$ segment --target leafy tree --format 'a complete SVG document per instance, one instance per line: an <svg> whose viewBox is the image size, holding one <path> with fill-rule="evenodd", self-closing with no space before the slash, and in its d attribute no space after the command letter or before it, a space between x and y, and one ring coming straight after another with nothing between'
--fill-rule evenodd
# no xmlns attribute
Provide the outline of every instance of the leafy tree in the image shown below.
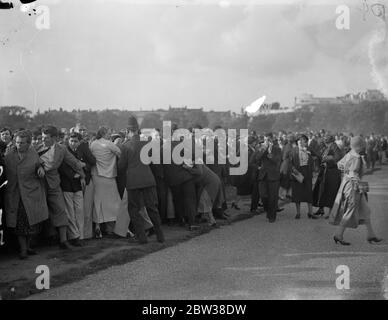
<svg viewBox="0 0 388 320"><path fill-rule="evenodd" d="M162 122L161 117L159 114L155 113L150 113L146 114L142 122L141 123L141 128L162 128Z"/></svg>
<svg viewBox="0 0 388 320"><path fill-rule="evenodd" d="M31 112L25 108L20 106L5 106L0 108L0 127L8 126L6 127L12 127L12 129L21 128L25 128L29 127L31 120Z"/></svg>
<svg viewBox="0 0 388 320"><path fill-rule="evenodd" d="M275 120L272 126L272 131L277 132L282 130L289 131L294 131L296 126L296 120L295 113L283 113L277 115Z"/></svg>
<svg viewBox="0 0 388 320"><path fill-rule="evenodd" d="M258 133L263 134L267 132L269 132L273 130L273 126L275 122L276 116L274 115L259 115L257 116L252 118L249 125L249 130L254 130Z"/></svg>

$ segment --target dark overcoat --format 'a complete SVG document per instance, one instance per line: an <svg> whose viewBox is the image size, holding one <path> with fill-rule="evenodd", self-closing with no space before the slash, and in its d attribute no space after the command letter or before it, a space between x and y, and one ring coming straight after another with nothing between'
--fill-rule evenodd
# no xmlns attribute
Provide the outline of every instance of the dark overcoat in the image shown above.
<svg viewBox="0 0 388 320"><path fill-rule="evenodd" d="M330 146L325 149L321 158L321 166L319 174L316 182L314 186L313 195L313 205L316 207L325 207L332 208L337 195L337 193L341 183L341 172L337 167L337 163L342 157L342 153L336 143L332 143Z"/></svg>

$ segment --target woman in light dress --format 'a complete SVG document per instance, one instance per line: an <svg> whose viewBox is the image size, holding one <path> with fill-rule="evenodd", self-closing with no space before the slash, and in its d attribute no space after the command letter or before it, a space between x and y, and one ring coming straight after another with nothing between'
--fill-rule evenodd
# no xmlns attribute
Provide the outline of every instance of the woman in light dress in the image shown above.
<svg viewBox="0 0 388 320"><path fill-rule="evenodd" d="M95 188L94 193L94 204L93 221L95 224L95 234L96 238L102 238L101 224L105 224L105 233L108 235L112 235L114 230L115 222L120 211L121 199L118 190L116 181L117 171L117 158L121 156L121 151L119 147L109 140L111 132L109 128L105 127L100 127L97 133L96 139L91 144L90 149L96 160L96 166L92 168L92 177Z"/></svg>
<svg viewBox="0 0 388 320"><path fill-rule="evenodd" d="M362 179L365 160L361 154L365 149L365 141L359 136L351 138L351 151L346 154L338 163L338 167L343 173L343 178L336 198L335 203L330 215L330 223L338 226L334 239L335 243L339 243L342 245L350 245L349 242L344 241L343 236L346 228L356 228L363 223L366 227L367 233L367 241L370 243L377 243L383 240L376 237L375 233L372 227L370 216L370 208L367 201L367 193L368 189Z"/></svg>

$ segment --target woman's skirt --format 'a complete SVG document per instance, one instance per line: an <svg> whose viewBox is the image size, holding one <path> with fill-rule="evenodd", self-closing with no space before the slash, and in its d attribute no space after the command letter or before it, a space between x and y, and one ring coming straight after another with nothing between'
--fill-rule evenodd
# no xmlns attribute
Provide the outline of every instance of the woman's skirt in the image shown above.
<svg viewBox="0 0 388 320"><path fill-rule="evenodd" d="M28 219L28 217L22 200L20 197L19 202L19 204L17 213L17 217L16 226L14 231L15 235L20 236L32 236L36 235L40 233L42 224L39 223L34 225L30 225Z"/></svg>
<svg viewBox="0 0 388 320"><path fill-rule="evenodd" d="M304 202L308 203L312 203L313 202L312 179L312 173L309 169L309 166L302 166L299 171L304 177L304 179L302 183L297 182L299 181L293 180L291 181L292 195L292 202L299 203Z"/></svg>
<svg viewBox="0 0 388 320"><path fill-rule="evenodd" d="M118 190L116 180L115 178L108 178L100 176L93 175L93 180L95 188L94 193L94 200L93 223L101 223L112 222L116 221L117 217L119 213L122 200L121 199Z"/></svg>

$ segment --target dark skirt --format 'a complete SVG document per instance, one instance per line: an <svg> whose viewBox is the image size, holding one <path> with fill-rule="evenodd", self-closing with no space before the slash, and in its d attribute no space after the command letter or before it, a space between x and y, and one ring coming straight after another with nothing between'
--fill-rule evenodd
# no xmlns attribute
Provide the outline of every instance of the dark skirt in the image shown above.
<svg viewBox="0 0 388 320"><path fill-rule="evenodd" d="M294 179L292 181L291 179L292 198L292 202L297 203L301 203L303 202L308 203L312 203L313 201L312 182L312 173L309 168L309 166L302 166L299 170L300 172L304 177L303 183L300 183Z"/></svg>
<svg viewBox="0 0 388 320"><path fill-rule="evenodd" d="M14 230L15 235L20 236L31 236L39 234L41 230L41 224L36 224L31 226L29 223L28 218L22 199L19 200L19 205L17 214L17 218L16 227Z"/></svg>

